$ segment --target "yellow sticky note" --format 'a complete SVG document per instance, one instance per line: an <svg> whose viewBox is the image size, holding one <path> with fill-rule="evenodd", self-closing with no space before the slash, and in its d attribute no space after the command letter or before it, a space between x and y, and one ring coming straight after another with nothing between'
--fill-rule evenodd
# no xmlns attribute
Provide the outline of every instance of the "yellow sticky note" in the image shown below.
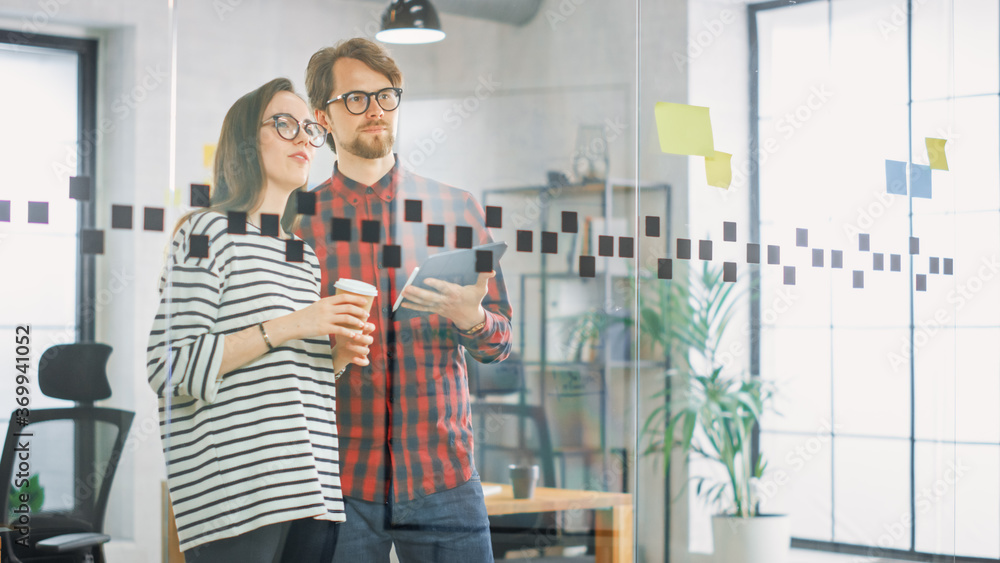
<svg viewBox="0 0 1000 563"><path fill-rule="evenodd" d="M945 170L949 170L944 146L947 139L929 138L925 138L926 145L931 169Z"/></svg>
<svg viewBox="0 0 1000 563"><path fill-rule="evenodd" d="M706 175L708 184L712 186L728 189L732 181L731 154L717 151L715 151L713 156L705 158Z"/></svg>
<svg viewBox="0 0 1000 563"><path fill-rule="evenodd" d="M164 204L166 207L175 206L180 206L181 202L181 190L172 190L169 188L164 189Z"/></svg>
<svg viewBox="0 0 1000 563"><path fill-rule="evenodd" d="M203 163L204 167L208 168L212 168L214 163L214 158L216 149L216 145L212 144L205 144L203 147Z"/></svg>
<svg viewBox="0 0 1000 563"><path fill-rule="evenodd" d="M709 108L689 105L664 102L657 102L655 106L655 115L661 151L665 153L711 157L715 154L713 136L709 113Z"/></svg>

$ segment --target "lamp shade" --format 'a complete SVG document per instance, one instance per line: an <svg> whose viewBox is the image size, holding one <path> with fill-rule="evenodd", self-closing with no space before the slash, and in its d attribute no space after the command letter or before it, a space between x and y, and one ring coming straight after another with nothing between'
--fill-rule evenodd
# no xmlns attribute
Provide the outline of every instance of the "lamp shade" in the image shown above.
<svg viewBox="0 0 1000 563"><path fill-rule="evenodd" d="M382 29L375 36L377 40L387 43L406 44L432 43L444 39L445 34L441 29L440 20L436 10L429 0L392 0L382 16Z"/></svg>

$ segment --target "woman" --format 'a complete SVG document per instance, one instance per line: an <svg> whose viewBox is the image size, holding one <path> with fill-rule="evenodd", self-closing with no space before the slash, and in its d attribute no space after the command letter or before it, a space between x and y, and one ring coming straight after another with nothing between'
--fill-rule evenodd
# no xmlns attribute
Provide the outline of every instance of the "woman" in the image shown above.
<svg viewBox="0 0 1000 563"><path fill-rule="evenodd" d="M186 562L329 562L336 542L337 523L344 520L339 474L335 403L335 379L351 363L366 365L372 329L363 297L342 295L320 299L320 267L312 249L304 245L302 262L286 256L286 245L301 244L278 226L280 236L262 236L260 225L281 215L292 192L306 183L315 147L323 144L327 131L309 119L309 108L286 79L276 79L239 99L225 117L217 149L212 207L183 217L176 230L160 289L162 298L148 344L148 381L160 398L161 425L171 499ZM229 224L233 211L245 212L245 223ZM338 337L331 364L330 333Z"/></svg>

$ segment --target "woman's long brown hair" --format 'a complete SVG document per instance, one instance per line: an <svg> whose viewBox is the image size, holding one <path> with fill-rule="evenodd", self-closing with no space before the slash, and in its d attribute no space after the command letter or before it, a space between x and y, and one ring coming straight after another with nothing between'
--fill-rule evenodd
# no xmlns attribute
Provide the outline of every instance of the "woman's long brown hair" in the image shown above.
<svg viewBox="0 0 1000 563"><path fill-rule="evenodd" d="M264 111L274 96L281 91L295 92L291 82L286 78L276 78L238 99L229 110L224 119L215 155L213 182L209 208L192 210L181 218L174 229L174 236L184 221L194 214L208 210L225 214L230 211L250 212L262 202L266 176L260 152L259 131L265 118ZM287 232L291 232L298 223L295 203L296 193L292 192L280 222Z"/></svg>

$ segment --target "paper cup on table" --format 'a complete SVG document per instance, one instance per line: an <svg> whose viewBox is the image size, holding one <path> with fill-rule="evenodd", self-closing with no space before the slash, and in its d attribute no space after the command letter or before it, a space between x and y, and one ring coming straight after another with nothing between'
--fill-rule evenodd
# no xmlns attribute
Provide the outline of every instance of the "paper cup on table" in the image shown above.
<svg viewBox="0 0 1000 563"><path fill-rule="evenodd" d="M377 295L378 291L376 287L370 284L357 280L341 278L334 285L336 295L347 293L357 295L365 298L366 304L363 308L370 312L374 299Z"/></svg>

